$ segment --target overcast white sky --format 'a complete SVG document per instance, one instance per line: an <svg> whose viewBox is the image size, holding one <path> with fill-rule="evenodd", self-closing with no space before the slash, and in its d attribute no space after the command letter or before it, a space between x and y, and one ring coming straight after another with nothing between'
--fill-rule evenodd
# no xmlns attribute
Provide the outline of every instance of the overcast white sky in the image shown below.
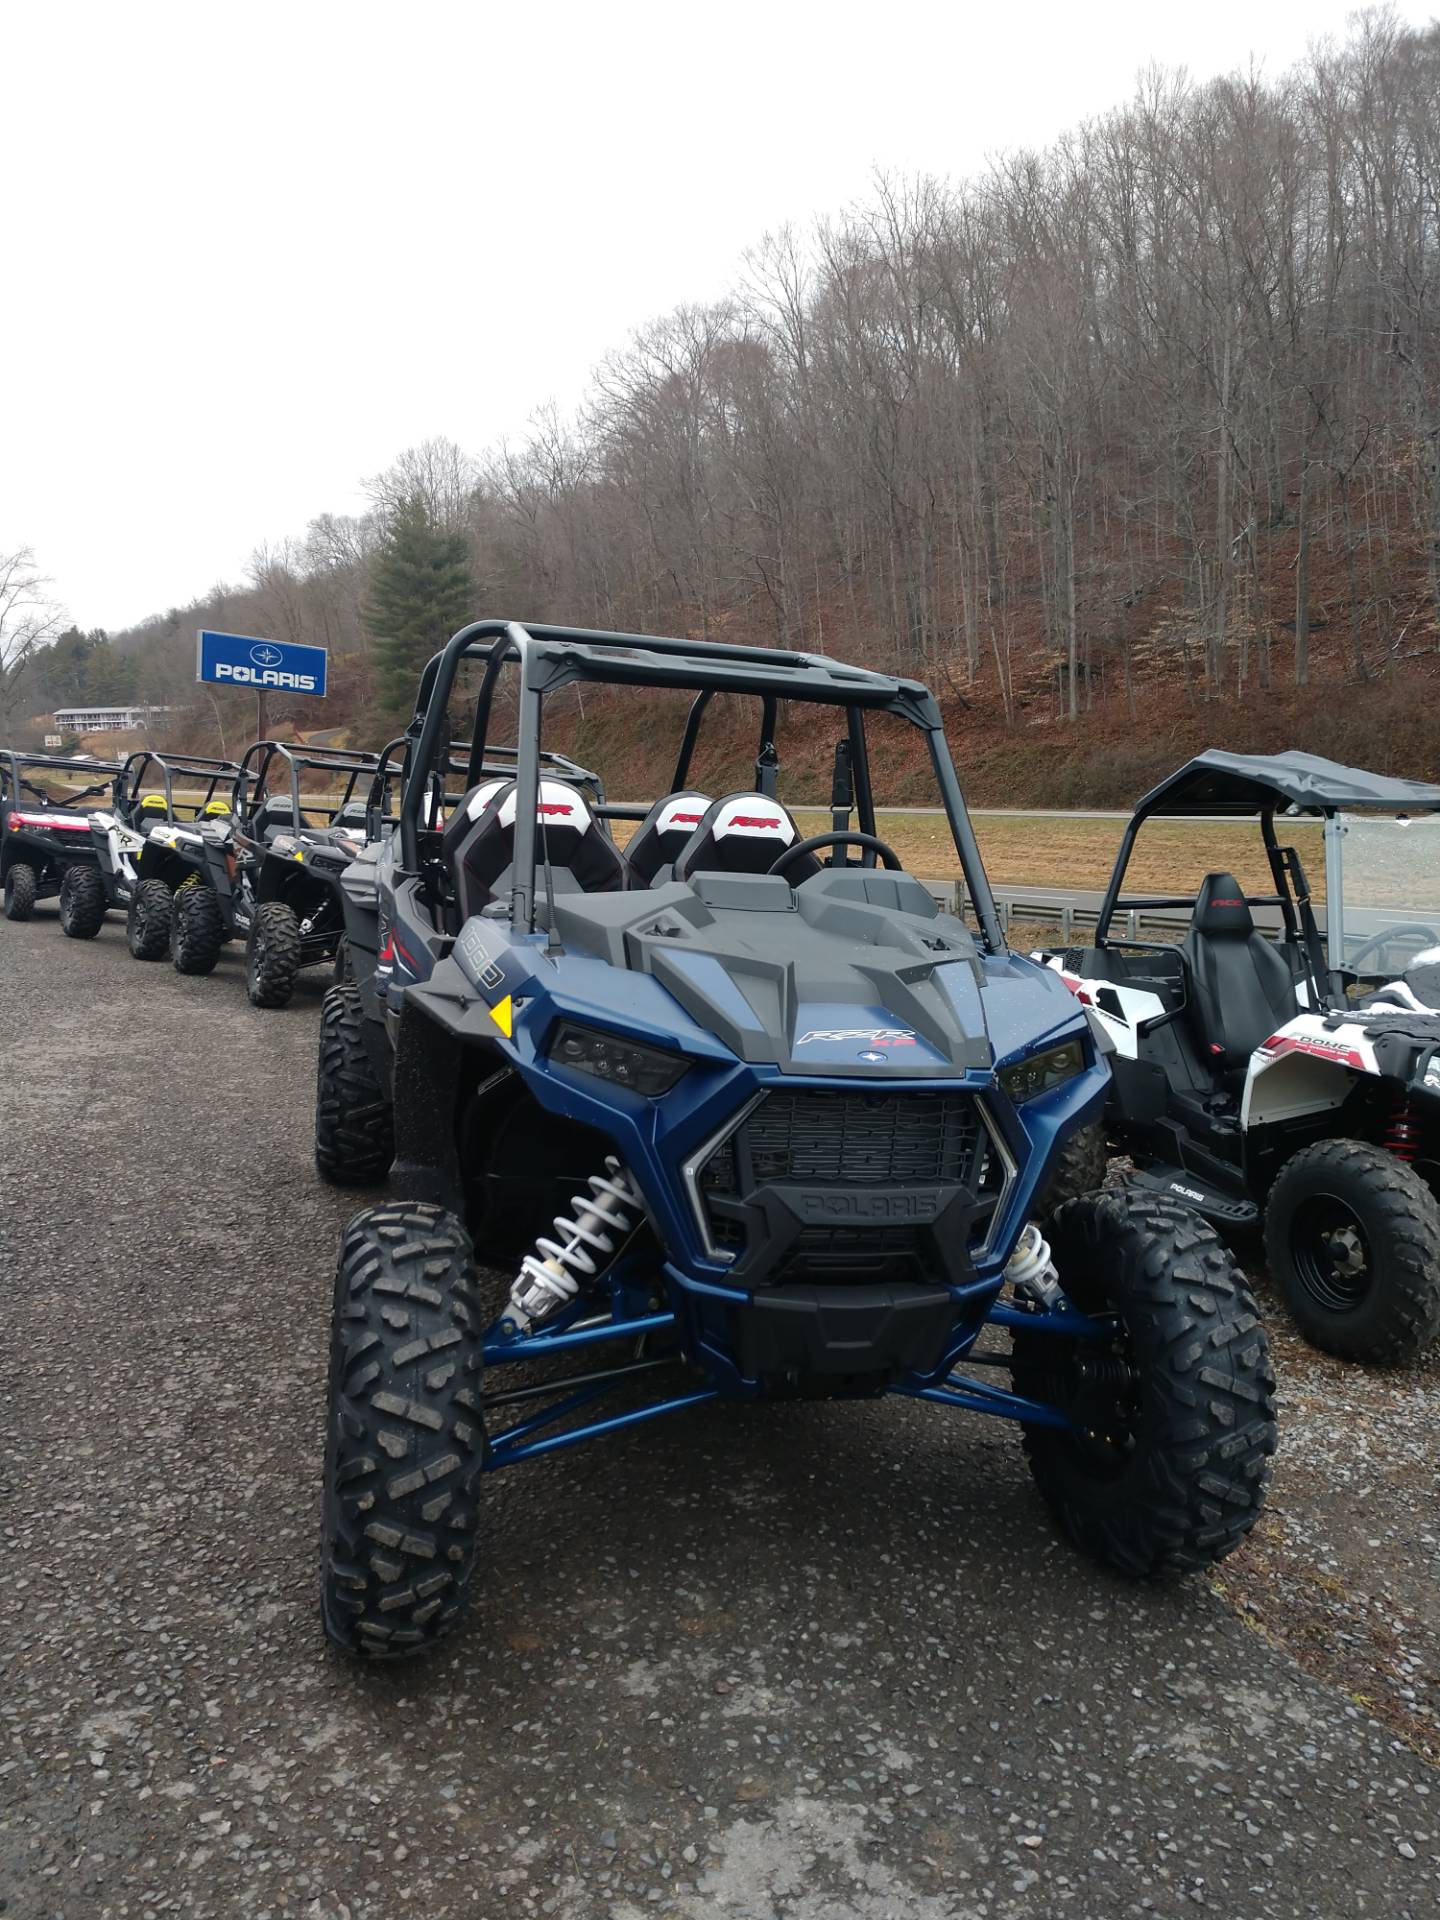
<svg viewBox="0 0 1440 1920"><path fill-rule="evenodd" d="M864 193L872 168L967 174L1005 146L1038 142L1124 97L1151 58L1205 75L1256 60L1279 72L1318 35L1343 33L1349 7L1334 0L1211 0L1189 9L1107 1L979 7L931 0L717 0L705 7L618 0L517 8L436 0L159 5L6 0L0 147L0 551L28 543L79 623L119 628L241 575L257 542L300 531L317 512L360 509L359 482L420 437L445 433L477 453L551 398L573 405L594 362L653 313L724 292L744 249L769 227L834 209ZM1401 16L1419 22L1436 8L1401 0Z"/></svg>

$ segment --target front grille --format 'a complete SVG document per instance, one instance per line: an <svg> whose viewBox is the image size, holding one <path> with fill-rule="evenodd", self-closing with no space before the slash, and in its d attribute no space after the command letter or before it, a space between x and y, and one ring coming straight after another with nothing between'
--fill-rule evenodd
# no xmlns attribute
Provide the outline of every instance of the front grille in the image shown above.
<svg viewBox="0 0 1440 1920"><path fill-rule="evenodd" d="M743 1147L748 1148L756 1186L785 1180L825 1184L889 1185L906 1182L938 1183L962 1180L969 1170L980 1124L973 1097L965 1093L815 1092L772 1091L739 1130Z"/></svg>
<svg viewBox="0 0 1440 1920"><path fill-rule="evenodd" d="M973 1096L968 1091L771 1090L712 1151L697 1176L711 1246L739 1260L750 1248L751 1202L766 1188L787 1185L840 1191L954 1187L993 1203L1003 1188L1006 1172ZM911 1224L877 1219L874 1224L807 1225L788 1250L775 1279L885 1280L917 1277L931 1262L931 1237ZM991 1209L985 1207L975 1238L981 1239Z"/></svg>

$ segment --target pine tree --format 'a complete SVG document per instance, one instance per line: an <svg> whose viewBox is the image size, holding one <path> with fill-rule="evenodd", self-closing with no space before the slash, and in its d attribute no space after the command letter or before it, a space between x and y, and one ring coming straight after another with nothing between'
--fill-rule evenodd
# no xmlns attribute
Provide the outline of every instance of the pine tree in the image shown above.
<svg viewBox="0 0 1440 1920"><path fill-rule="evenodd" d="M101 630L90 636L92 644L86 663L85 705L127 704L135 699L138 691L136 664L133 658L118 652Z"/></svg>
<svg viewBox="0 0 1440 1920"><path fill-rule="evenodd" d="M424 664L474 612L474 593L463 534L443 530L434 523L422 499L415 495L394 512L371 567L364 603L364 623L374 642L381 689L387 707L398 713L408 710Z"/></svg>

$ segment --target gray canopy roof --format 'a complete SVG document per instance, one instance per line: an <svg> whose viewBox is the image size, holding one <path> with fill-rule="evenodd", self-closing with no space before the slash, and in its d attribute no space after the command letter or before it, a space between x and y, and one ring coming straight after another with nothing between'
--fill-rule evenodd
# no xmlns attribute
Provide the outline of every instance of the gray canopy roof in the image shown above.
<svg viewBox="0 0 1440 1920"><path fill-rule="evenodd" d="M1352 808L1376 808L1411 812L1440 811L1440 785L1397 778L1350 767L1308 753L1292 751L1274 755L1244 755L1211 748L1193 758L1144 797L1135 809L1136 814L1251 816L1266 809L1294 807L1313 814Z"/></svg>

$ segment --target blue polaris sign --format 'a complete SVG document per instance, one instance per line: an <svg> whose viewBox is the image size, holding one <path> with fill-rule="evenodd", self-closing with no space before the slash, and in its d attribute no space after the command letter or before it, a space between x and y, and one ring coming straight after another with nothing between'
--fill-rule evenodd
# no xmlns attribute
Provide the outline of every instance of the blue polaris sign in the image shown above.
<svg viewBox="0 0 1440 1920"><path fill-rule="evenodd" d="M197 680L258 691L272 691L323 697L327 690L327 649L200 629L198 634Z"/></svg>

